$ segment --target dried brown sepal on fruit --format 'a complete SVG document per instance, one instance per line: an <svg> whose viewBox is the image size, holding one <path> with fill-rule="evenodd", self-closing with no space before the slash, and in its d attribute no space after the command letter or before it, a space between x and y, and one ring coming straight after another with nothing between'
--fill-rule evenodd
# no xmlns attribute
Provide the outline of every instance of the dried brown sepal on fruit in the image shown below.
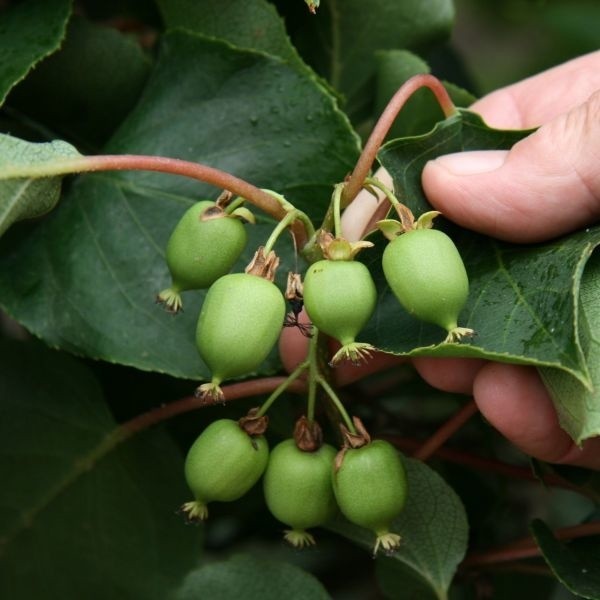
<svg viewBox="0 0 600 600"><path fill-rule="evenodd" d="M342 449L336 455L334 463L334 471L337 472L340 468L347 450L352 449L356 449L365 446L371 442L371 437L360 418L353 416L352 419L356 432L351 432L344 424L340 424L340 429L342 433L343 441Z"/></svg>
<svg viewBox="0 0 600 600"><path fill-rule="evenodd" d="M274 281L276 271L279 265L280 260L273 250L265 255L264 247L260 246L255 253L251 261L245 269L245 273L257 276L272 282Z"/></svg>
<svg viewBox="0 0 600 600"><path fill-rule="evenodd" d="M319 424L315 421L309 421L306 416L301 416L296 422L293 437L298 448L303 451L308 452L315 452L322 446L323 440L322 430Z"/></svg>
<svg viewBox="0 0 600 600"><path fill-rule="evenodd" d="M261 407L254 407L248 411L247 415L239 419L238 422L239 426L250 436L259 436L264 434L268 427L269 419L267 415L258 416Z"/></svg>

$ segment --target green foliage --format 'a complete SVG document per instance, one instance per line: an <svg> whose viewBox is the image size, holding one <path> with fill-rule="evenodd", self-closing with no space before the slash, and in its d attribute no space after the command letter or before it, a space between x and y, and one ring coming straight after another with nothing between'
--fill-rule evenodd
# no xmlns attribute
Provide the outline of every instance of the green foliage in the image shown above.
<svg viewBox="0 0 600 600"><path fill-rule="evenodd" d="M185 312L175 317L154 304L155 295L170 283L164 248L177 221L200 198L216 199L222 190L195 179L148 171L105 171L71 176L90 167L87 154L140 154L200 162L282 195L318 227L323 220L332 229L331 192L354 168L362 142L395 90L414 74L431 72L440 77L457 106L468 107L481 85L466 75L476 52L457 60L457 40L449 41L453 21L474 16L460 11L468 0L414 1L188 0L81 1L53 0L5 1L0 17L0 410L0 597L74 599L303 598L470 598L481 585L492 585L500 598L547 596L558 582L582 598L600 598L597 536L565 543L551 533L558 527L597 520L598 477L587 471L537 469L549 485L569 486L576 501L564 503L531 479L526 461L481 420L473 419L431 465L407 458L407 504L390 528L403 539L397 553L371 560L374 534L337 516L317 537L320 550L286 554L258 486L239 501L211 505L211 521L199 527L187 527L176 509L189 498L183 474L183 456L204 426L219 418L237 419L260 401L236 381L240 404L213 407L150 429L151 424L201 405L189 393L211 374L196 349L195 329L207 291L184 291ZM468 343L443 344L439 327L420 322L401 309L384 279L380 260L386 243L378 233L357 260L366 265L377 287L376 311L357 338L392 355L478 358L537 366L553 398L562 425L578 444L600 434L598 338L599 225L544 243L524 246L504 243L459 228L440 217L439 225L458 246L470 280L469 297L458 322L478 332ZM429 90L419 90L405 105L377 158L393 177L396 194L417 216L431 209L419 183L425 162L443 154L476 149L507 149L531 132L493 130L467 109L445 119ZM319 397L310 390L328 442L338 442L338 404L359 415L372 433L410 451L448 419L463 399L431 390L406 366ZM531 23L563 40L550 54L527 56L527 68L593 46L595 6L561 1L548 6L515 0L508 3L478 3L478 15L493 14L497 28ZM525 521L542 514L549 525L535 520L531 529L542 554L516 578L507 562L507 576L462 561L525 533ZM269 445L289 436L292 419L305 410L305 399L286 394L270 412ZM245 226L250 241L232 271L241 272L277 225L273 216L255 209L257 224ZM274 283L284 292L287 270L306 271L308 266L286 235L273 246L282 261ZM243 297L227 309L234 314L222 327L254 361L258 353L233 324L248 304ZM281 374L281 358L273 350L251 376ZM314 346L310 364L334 383L322 345ZM489 81L506 77L501 68L490 69ZM228 461L210 456L215 472ZM332 291L332 309L341 303Z"/></svg>
<svg viewBox="0 0 600 600"><path fill-rule="evenodd" d="M22 600L43 595L48 598L163 598L194 565L200 542L198 532L184 527L173 511L188 494L181 473L183 462L181 454L169 437L159 430L148 432L115 449L118 430L98 384L89 370L73 359L32 343L2 341L0 345L0 473L3 483L0 495L0 596Z"/></svg>
<svg viewBox="0 0 600 600"><path fill-rule="evenodd" d="M0 16L0 46L2 50L2 60L0 66L0 105L4 102L8 93L14 85L21 81L38 62L58 49L65 34L65 28L70 15L70 0L28 0L30 1L4 9Z"/></svg>
<svg viewBox="0 0 600 600"><path fill-rule="evenodd" d="M600 560L600 536L595 536L565 544L555 538L546 524L540 520L535 520L531 526L533 534L542 551L544 557L557 577L564 583L566 587L579 597L588 598L596 600L600 597L600 574L597 567Z"/></svg>
<svg viewBox="0 0 600 600"><path fill-rule="evenodd" d="M243 598L249 600L279 600L287 596L298 600L326 600L330 597L320 583L314 578L297 567L283 562L239 554L226 561L210 563L193 572L186 578L178 592L173 596L173 600L193 600L200 597L212 598L210 600L230 600L234 598ZM257 573L262 574L258 578Z"/></svg>

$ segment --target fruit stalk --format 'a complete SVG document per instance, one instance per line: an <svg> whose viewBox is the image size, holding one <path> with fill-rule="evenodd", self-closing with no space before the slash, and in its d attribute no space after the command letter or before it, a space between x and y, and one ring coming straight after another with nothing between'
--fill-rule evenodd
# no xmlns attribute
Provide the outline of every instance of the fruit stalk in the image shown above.
<svg viewBox="0 0 600 600"><path fill-rule="evenodd" d="M446 118L453 116L457 111L448 93L439 79L429 74L420 74L409 79L401 86L391 99L376 123L366 143L353 171L344 188L342 198L342 208L348 205L357 195L370 171L378 151L395 119L406 102L415 91L424 87L430 89L434 94Z"/></svg>
<svg viewBox="0 0 600 600"><path fill-rule="evenodd" d="M124 154L122 155L94 155L71 159L62 160L34 166L28 165L21 175L15 168L12 177L46 177L76 173L118 170L135 170L154 171L183 176L201 181L229 191L240 196L277 220L284 218L288 212L282 204L270 194L244 180L219 169L202 164L180 159L158 156ZM312 234L306 230L306 222L299 220L290 227L298 248L303 248Z"/></svg>
<svg viewBox="0 0 600 600"><path fill-rule="evenodd" d="M317 376L317 381L332 401L350 433L355 434L357 433L356 429L346 410L342 402L325 378L320 375Z"/></svg>

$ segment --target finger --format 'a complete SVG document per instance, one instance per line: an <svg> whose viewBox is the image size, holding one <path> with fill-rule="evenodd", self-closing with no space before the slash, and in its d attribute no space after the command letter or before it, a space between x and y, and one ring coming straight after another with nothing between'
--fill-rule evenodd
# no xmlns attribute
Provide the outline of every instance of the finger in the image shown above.
<svg viewBox="0 0 600 600"><path fill-rule="evenodd" d="M482 151L445 155L427 163L422 175L423 187L430 202L448 218L467 228L498 238L515 242L534 242L549 239L596 221L600 215L600 171L597 167L600 160L600 92L596 92L587 102L552 121L518 143L509 151Z"/></svg>
<svg viewBox="0 0 600 600"><path fill-rule="evenodd" d="M578 449L569 436L559 425L558 417L548 393L535 369L527 367L497 363L488 363L476 374L473 389L474 397L483 416L501 433L525 453L541 460L554 463L565 463L594 468L600 468L600 438L593 439L586 443L583 449Z"/></svg>
<svg viewBox="0 0 600 600"><path fill-rule="evenodd" d="M373 352L370 358L358 364L347 361L338 364L332 371L332 375L337 385L344 386L359 380L369 375L402 363L407 359L380 352ZM304 361L308 355L310 339L297 327L284 327L279 339L279 351L284 369L290 373ZM305 325L311 324L304 309L298 316L298 322ZM337 342L331 340L330 345L329 357L333 356L340 346Z"/></svg>
<svg viewBox="0 0 600 600"><path fill-rule="evenodd" d="M284 327L280 335L278 346L280 357L285 370L290 373L302 363L307 358L308 354L310 340L300 328L292 326L293 327ZM298 316L298 323L302 325L310 326L310 321L305 311L303 309Z"/></svg>
<svg viewBox="0 0 600 600"><path fill-rule="evenodd" d="M425 381L434 387L443 391L455 393L472 394L474 380L476 375L486 362L480 359L458 358L440 358L418 357L412 359L413 364L420 375Z"/></svg>
<svg viewBox="0 0 600 600"><path fill-rule="evenodd" d="M489 125L498 128L523 129L537 127L552 120L585 102L594 91L600 89L600 50L567 62L524 80L491 93L473 104L469 109L480 114Z"/></svg>
<svg viewBox="0 0 600 600"><path fill-rule="evenodd" d="M362 239L365 234L375 228L375 222L384 218L389 208L389 204L381 190L375 190L376 196L363 188L348 207L344 211L342 215L342 232L345 238L352 242ZM378 179L385 185L391 188L393 185L392 179L385 169L379 168L374 175Z"/></svg>

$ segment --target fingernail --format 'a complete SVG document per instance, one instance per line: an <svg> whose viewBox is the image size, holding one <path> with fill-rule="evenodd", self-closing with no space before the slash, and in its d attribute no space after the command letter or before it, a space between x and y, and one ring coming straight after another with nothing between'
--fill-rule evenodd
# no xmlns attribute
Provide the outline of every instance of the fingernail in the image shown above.
<svg viewBox="0 0 600 600"><path fill-rule="evenodd" d="M495 170L501 167L504 163L509 151L470 151L468 152L458 153L441 156L434 160L437 165L442 167L454 175L473 175L487 173Z"/></svg>

